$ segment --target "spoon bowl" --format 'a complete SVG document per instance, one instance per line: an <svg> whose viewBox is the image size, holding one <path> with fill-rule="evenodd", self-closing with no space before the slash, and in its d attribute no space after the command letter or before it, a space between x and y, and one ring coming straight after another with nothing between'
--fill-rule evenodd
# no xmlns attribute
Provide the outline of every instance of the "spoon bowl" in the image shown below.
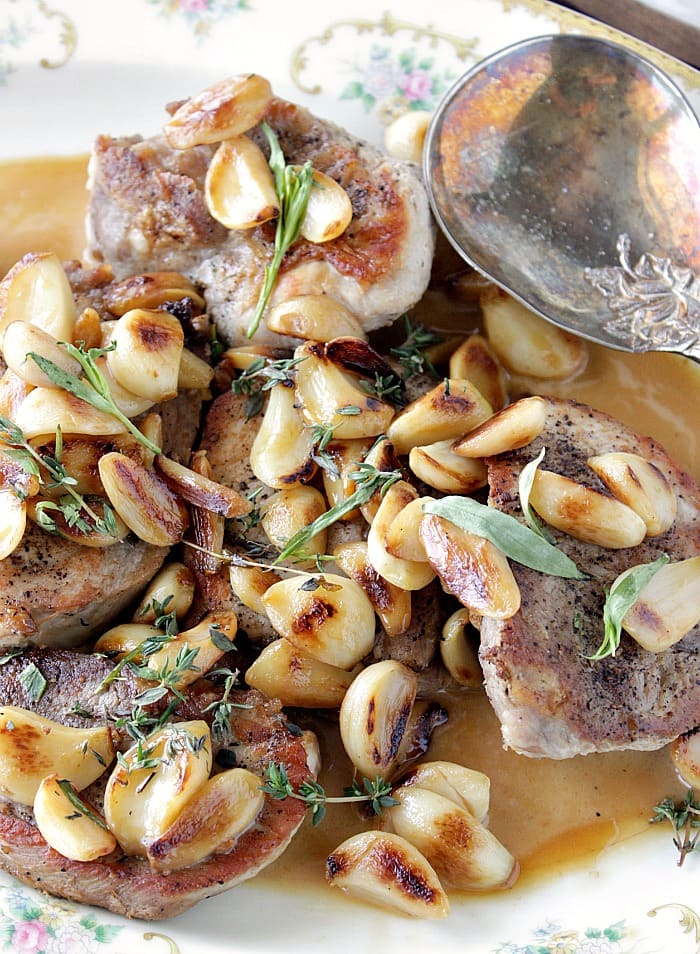
<svg viewBox="0 0 700 954"><path fill-rule="evenodd" d="M574 333L615 348L632 351L670 350L700 359L700 123L682 93L658 67L625 47L601 39L577 35L552 35L526 40L488 57L459 79L439 104L425 138L424 171L436 220L453 246L473 266L541 316Z"/></svg>

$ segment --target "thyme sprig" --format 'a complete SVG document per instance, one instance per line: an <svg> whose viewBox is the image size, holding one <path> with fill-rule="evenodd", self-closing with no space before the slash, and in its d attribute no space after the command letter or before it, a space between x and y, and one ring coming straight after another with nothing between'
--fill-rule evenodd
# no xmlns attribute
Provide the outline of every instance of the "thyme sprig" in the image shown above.
<svg viewBox="0 0 700 954"><path fill-rule="evenodd" d="M293 387L294 383L293 371L305 357L281 359L269 361L262 356L254 359L251 363L232 383L231 388L235 394L247 396L246 409L246 419L249 420L262 410L264 392L270 390L278 385Z"/></svg>
<svg viewBox="0 0 700 954"><path fill-rule="evenodd" d="M161 454L161 449L146 437L134 423L118 408L112 397L107 379L96 364L97 359L116 349L116 341L105 348L91 348L86 351L82 343L77 346L67 342L60 342L61 346L81 365L84 377L80 378L73 374L64 370L50 360L34 352L28 354L56 386L65 390L99 410L119 420L136 439L154 454Z"/></svg>
<svg viewBox="0 0 700 954"><path fill-rule="evenodd" d="M185 645L178 651L175 661L171 664L169 660L165 661L159 670L147 665L135 665L132 661L131 666L136 676L157 684L139 693L134 699L135 704L143 706L152 704L171 693L183 702L185 697L180 687L181 678L188 672L200 672L200 668L195 665L195 660L199 652L199 648Z"/></svg>
<svg viewBox="0 0 700 954"><path fill-rule="evenodd" d="M383 375L375 371L373 381L363 378L358 381L359 385L365 393L378 399L387 401L398 407L403 407L406 403L404 381L398 375L392 374Z"/></svg>
<svg viewBox="0 0 700 954"><path fill-rule="evenodd" d="M82 816L86 817L105 831L109 830L105 822L83 802L73 787L72 783L66 779L58 779L57 784L77 813L66 817L71 819Z"/></svg>
<svg viewBox="0 0 700 954"><path fill-rule="evenodd" d="M247 338L252 338L259 327L275 284L284 255L299 236L313 182L313 169L309 160L300 169L287 165L276 135L267 123L263 122L262 127L270 146L269 165L273 174L280 210L276 226L273 256L271 262L266 265L263 282L252 321L247 333Z"/></svg>
<svg viewBox="0 0 700 954"><path fill-rule="evenodd" d="M238 703L230 700L230 694L236 684L239 674L238 670L233 670L226 668L211 670L207 675L211 677L221 676L225 677L224 688L221 697L204 708L202 712L213 712L211 731L215 740L224 745L230 743L233 737L231 725L231 717L234 709L253 709L252 705L244 703Z"/></svg>
<svg viewBox="0 0 700 954"><path fill-rule="evenodd" d="M174 637L166 632L162 634L155 634L146 638L137 646L125 654L115 665L108 675L101 681L96 690L98 694L104 691L110 683L121 677L121 673L126 666L135 671L138 667L138 662L148 658L172 641Z"/></svg>
<svg viewBox="0 0 700 954"><path fill-rule="evenodd" d="M663 800L653 808L654 814L650 822L655 823L662 821L670 822L674 831L673 843L679 852L678 867L682 866L687 856L694 851L700 851L700 799L696 798L691 788L683 800L677 803L670 797Z"/></svg>
<svg viewBox="0 0 700 954"><path fill-rule="evenodd" d="M146 603L139 611L138 616L143 617L147 612L152 611L155 617L153 625L171 639L178 635L179 628L175 610L168 610L167 608L174 598L173 594L169 594L161 601L154 598ZM157 650L150 650L147 638L142 645L147 646L148 652L142 654L147 655ZM141 649L137 646L137 652Z"/></svg>
<svg viewBox="0 0 700 954"><path fill-rule="evenodd" d="M426 372L437 379L440 376L425 353L425 349L444 340L442 336L425 328L421 323L413 324L408 316L404 314L403 321L406 337L401 346L391 349L391 354L397 358L405 371L404 380L418 374Z"/></svg>
<svg viewBox="0 0 700 954"><path fill-rule="evenodd" d="M40 501L36 507L37 524L52 534L60 531L49 511L60 512L69 527L75 527L83 533L95 532L113 537L118 533L114 512L106 501L103 506L103 514L101 518L76 489L77 480L68 473L62 461L63 438L60 426L56 428L54 454L40 453L28 442L21 428L0 413L0 444L4 445L3 450L20 464L27 473L37 476L48 490L62 489L66 492L56 501ZM47 475L49 479L45 481L41 474Z"/></svg>
<svg viewBox="0 0 700 954"><path fill-rule="evenodd" d="M313 826L319 825L325 816L327 804L369 802L375 815L381 815L383 809L399 803L391 794L392 790L391 784L377 776L372 780L363 777L362 786L355 780L352 785L345 788L343 796L329 796L319 782L310 778L302 782L296 789L291 782L284 763L271 763L267 766L262 791L279 801L291 798L303 802L307 808L311 810Z"/></svg>

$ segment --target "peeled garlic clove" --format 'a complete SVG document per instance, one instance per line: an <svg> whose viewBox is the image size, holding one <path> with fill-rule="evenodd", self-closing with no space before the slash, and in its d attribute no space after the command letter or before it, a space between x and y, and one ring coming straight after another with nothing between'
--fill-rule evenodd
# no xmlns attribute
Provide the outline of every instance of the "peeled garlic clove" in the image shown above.
<svg viewBox="0 0 700 954"><path fill-rule="evenodd" d="M82 790L98 778L113 759L115 754L110 731L107 727L85 729L66 726L19 707L7 705L0 708L0 794L11 800L27 805L32 805L40 783L47 775L55 773L70 780L76 790Z"/></svg>
<svg viewBox="0 0 700 954"><path fill-rule="evenodd" d="M416 697L418 676L402 664L393 660L383 660L369 666L358 674L346 693L340 709L339 727L344 748L358 772L369 778L390 776L396 766L399 747Z"/></svg>
<svg viewBox="0 0 700 954"><path fill-rule="evenodd" d="M179 370L184 344L184 332L179 320L166 312L141 309L133 309L120 317L113 328L110 342L117 347L107 353L107 365L118 384L129 392L156 402L172 398L177 395Z"/></svg>
<svg viewBox="0 0 700 954"><path fill-rule="evenodd" d="M261 789L261 779L245 768L234 768L214 775L193 796L167 830L147 845L147 858L152 869L165 873L194 865L217 853L231 851L239 837L253 826L264 805L264 795Z"/></svg>
<svg viewBox="0 0 700 954"><path fill-rule="evenodd" d="M454 440L448 439L431 444L412 448L409 454L409 466L414 475L429 486L445 493L469 495L487 484L487 468L481 460L469 459L457 455L454 450Z"/></svg>
<svg viewBox="0 0 700 954"><path fill-rule="evenodd" d="M253 228L279 215L279 202L271 169L260 147L244 134L221 142L208 168L205 180L205 200L210 214L228 229L232 230Z"/></svg>
<svg viewBox="0 0 700 954"><path fill-rule="evenodd" d="M425 496L416 498L409 502L400 510L389 524L385 536L385 547L389 554L404 560L427 563L427 556L423 544L420 538L420 525L424 515L423 507L427 502L434 501L433 497Z"/></svg>
<svg viewBox="0 0 700 954"><path fill-rule="evenodd" d="M112 627L102 634L95 643L93 648L93 652L108 654L112 657L118 658L128 653L132 653L147 640L160 639L164 636L163 630L147 623L134 622L119 624ZM133 659L141 660L140 654Z"/></svg>
<svg viewBox="0 0 700 954"><path fill-rule="evenodd" d="M205 722L197 720L170 724L147 737L146 742L138 743L129 748L114 768L106 786L104 798L104 811L107 824L122 848L129 855L145 856L149 845L161 836L170 827L189 801L208 780L212 765L210 729Z"/></svg>
<svg viewBox="0 0 700 954"><path fill-rule="evenodd" d="M700 733L697 729L679 737L671 745L671 755L676 770L686 784L696 791L700 790Z"/></svg>
<svg viewBox="0 0 700 954"><path fill-rule="evenodd" d="M26 502L18 497L12 487L7 485L0 485L0 560L3 560L11 554L20 543L24 535L26 527L27 511Z"/></svg>
<svg viewBox="0 0 700 954"><path fill-rule="evenodd" d="M154 464L156 470L170 490L192 505L229 518L239 517L249 513L252 509L252 504L246 497L236 491L209 478L161 454L155 457Z"/></svg>
<svg viewBox="0 0 700 954"><path fill-rule="evenodd" d="M326 294L306 294L284 300L270 309L266 317L267 328L276 333L311 341L328 342L339 336L350 336L364 340L366 335L358 319L338 300Z"/></svg>
<svg viewBox="0 0 700 954"><path fill-rule="evenodd" d="M384 134L384 143L386 151L392 156L417 163L421 162L425 137L433 113L423 110L409 110L390 123L386 128Z"/></svg>
<svg viewBox="0 0 700 954"><path fill-rule="evenodd" d="M73 294L67 277L58 256L53 253L28 253L13 266L0 283L0 346L2 346L6 328L14 321L24 321L36 326L49 334L57 341L73 341L76 316Z"/></svg>
<svg viewBox="0 0 700 954"><path fill-rule="evenodd" d="M313 173L313 182L310 190L305 213L299 233L308 241L320 244L334 239L342 234L350 223L353 213L351 201L346 191L334 179L314 168Z"/></svg>
<svg viewBox="0 0 700 954"><path fill-rule="evenodd" d="M364 457L364 461L380 471L388 472L395 471L403 472L402 463L398 456L392 443L387 439L380 437L374 443ZM359 508L362 515L368 524L372 523L384 496L377 490L368 501Z"/></svg>
<svg viewBox="0 0 700 954"><path fill-rule="evenodd" d="M262 527L269 540L277 549L282 550L288 541L300 530L311 523L327 511L327 506L322 494L315 488L307 486L300 486L274 493L264 504L261 521ZM305 545L304 552L313 558L317 554L326 554L327 531L323 530L312 537Z"/></svg>
<svg viewBox="0 0 700 954"><path fill-rule="evenodd" d="M84 529L80 523L72 523L61 511L53 510L56 501L42 496L37 496L26 501L27 518L46 529L45 519L48 517L54 524L51 531L65 540L70 541L78 545L93 548L103 548L111 546L125 539L129 533L129 529L116 513L112 512L111 516L114 521L114 533L103 532L88 521L88 529ZM98 518L103 521L105 514L105 502L101 500L89 500L89 505ZM43 513L43 505L49 503L48 511Z"/></svg>
<svg viewBox="0 0 700 954"><path fill-rule="evenodd" d="M379 905L400 913L421 918L445 918L449 912L449 902L436 873L425 857L408 841L395 834L377 831L366 831L346 839L328 856L326 864L326 879L330 885L338 887L360 900Z"/></svg>
<svg viewBox="0 0 700 954"><path fill-rule="evenodd" d="M465 380L447 379L413 402L396 416L386 432L398 454L407 454L413 447L431 444L440 441L459 438L491 416L493 412L491 406L472 383Z"/></svg>
<svg viewBox="0 0 700 954"><path fill-rule="evenodd" d="M405 481L399 481L389 487L382 498L369 530L367 541L367 550L369 561L378 573L396 586L406 590L420 590L434 579L435 572L428 562L403 560L391 555L386 547L386 536L389 528L402 509L417 498L417 491Z"/></svg>
<svg viewBox="0 0 700 954"><path fill-rule="evenodd" d="M117 452L113 452L103 456L99 462L99 473L107 495L114 509L130 529L141 539L156 546L169 546L179 542L186 527L186 522L177 500L163 482L144 466Z"/></svg>
<svg viewBox="0 0 700 954"><path fill-rule="evenodd" d="M147 588L133 616L134 622L151 623L160 615L159 608L163 607L166 613L174 613L177 619L184 617L191 607L194 598L195 580L191 569L180 562L174 561L165 565L155 576Z"/></svg>
<svg viewBox="0 0 700 954"><path fill-rule="evenodd" d="M449 378L465 379L471 381L494 409L501 409L506 401L507 384L504 370L485 338L475 333L468 338L451 354L449 362Z"/></svg>
<svg viewBox="0 0 700 954"><path fill-rule="evenodd" d="M333 473L327 468L322 469L323 488L330 507L334 507L345 502L356 489L356 485L349 475L358 470L359 463L364 460L371 445L369 440L361 439L350 439L342 441L331 440L324 449L324 453L331 459L338 473ZM341 519L345 522L353 521L359 514L356 509L345 514Z"/></svg>
<svg viewBox="0 0 700 954"><path fill-rule="evenodd" d="M520 591L506 557L494 544L484 538L468 532L437 515L425 514L421 523L420 534L429 562L442 581L447 590L457 597L462 604L486 617L500 619L510 619L520 608Z"/></svg>
<svg viewBox="0 0 700 954"><path fill-rule="evenodd" d="M264 593L275 583L280 581L280 576L273 572L256 567L240 566L231 563L229 574L230 582L233 592L242 604L262 616L266 616L266 610L262 600Z"/></svg>
<svg viewBox="0 0 700 954"><path fill-rule="evenodd" d="M76 318L73 341L77 342L81 342L84 349L97 348L101 347L102 343L102 325L99 313L90 306L86 306Z"/></svg>
<svg viewBox="0 0 700 954"><path fill-rule="evenodd" d="M353 675L345 670L321 661L294 647L287 639L280 638L266 646L244 675L246 683L271 698L279 699L282 705L304 708L338 708L353 679Z"/></svg>
<svg viewBox="0 0 700 954"><path fill-rule="evenodd" d="M486 335L491 347L509 372L545 379L563 380L583 370L587 361L587 346L582 339L557 327L536 314L495 285L490 285L481 296L481 307Z"/></svg>
<svg viewBox="0 0 700 954"><path fill-rule="evenodd" d="M662 652L682 639L700 620L700 555L688 559L667 564L661 567L644 588L637 600L624 616L622 626L643 648L651 652Z"/></svg>
<svg viewBox="0 0 700 954"><path fill-rule="evenodd" d="M16 424L22 431L27 441L37 437L54 437L58 426L65 435L87 435L100 436L122 434L128 432L126 426L114 416L93 407L67 391L41 387L30 391L19 406L14 419Z"/></svg>
<svg viewBox="0 0 700 954"><path fill-rule="evenodd" d="M180 653L186 650L197 651L190 667L181 672L174 686L180 690L190 685L215 666L233 642L237 629L237 616L231 611L220 611L209 614L195 626L179 633L156 652L149 656L148 666L158 672L164 669L174 669Z"/></svg>
<svg viewBox="0 0 700 954"><path fill-rule="evenodd" d="M2 446L0 443L0 488L5 487L12 490L19 499L24 499L35 496L40 490L40 481L38 475L25 470L21 460L12 457L2 450Z"/></svg>
<svg viewBox="0 0 700 954"><path fill-rule="evenodd" d="M183 347L178 374L178 390L196 390L207 391L214 375L214 370L208 363L188 349Z"/></svg>
<svg viewBox="0 0 700 954"><path fill-rule="evenodd" d="M371 604L360 586L353 581L334 574L320 574L316 576L294 576L273 584L261 598L269 619L276 631L301 650L324 662L348 670L361 661L374 645L375 615Z"/></svg>
<svg viewBox="0 0 700 954"><path fill-rule="evenodd" d="M317 469L313 460L314 438L310 428L305 427L302 415L296 404L294 390L281 384L271 388L263 419L252 444L250 454L250 466L256 477L269 486L279 490L310 481Z"/></svg>
<svg viewBox="0 0 700 954"><path fill-rule="evenodd" d="M338 568L360 585L370 600L388 636L396 636L406 632L411 622L411 593L387 581L378 573L369 561L366 541L357 541L345 544L335 549L334 555Z"/></svg>
<svg viewBox="0 0 700 954"><path fill-rule="evenodd" d="M466 609L460 609L451 615L445 623L443 627L439 645L442 662L446 669L458 684L473 689L480 689L483 684L483 676L476 647L467 637L467 628L470 622L470 612Z"/></svg>
<svg viewBox="0 0 700 954"><path fill-rule="evenodd" d="M520 448L530 443L541 434L545 424L548 403L541 397L531 396L519 400L509 405L455 443L453 449L456 454L466 458L478 458L492 456Z"/></svg>
<svg viewBox="0 0 700 954"><path fill-rule="evenodd" d="M66 792L67 788L77 800L77 794L67 779L61 779L55 773L43 779L34 798L33 809L36 825L47 844L61 855L72 860L85 862L92 861L109 854L117 848L117 842L93 807L84 803L86 811L81 811Z"/></svg>
<svg viewBox="0 0 700 954"><path fill-rule="evenodd" d="M96 359L95 363L107 382L111 398L122 413L127 417L132 419L143 414L151 408L155 403L152 398L137 395L128 390L117 381L110 369L106 355Z"/></svg>
<svg viewBox="0 0 700 954"><path fill-rule="evenodd" d="M205 302L191 281L179 272L165 271L140 273L109 284L104 290L104 305L109 313L118 317L133 309L157 309L164 304L177 302L188 297L200 310L204 308Z"/></svg>
<svg viewBox="0 0 700 954"><path fill-rule="evenodd" d="M530 503L542 519L555 528L580 540L611 549L633 547L641 543L646 534L646 525L640 516L629 507L616 499L561 475L538 468L530 493Z"/></svg>
<svg viewBox="0 0 700 954"><path fill-rule="evenodd" d="M454 804L469 811L479 823L484 823L488 815L490 798L490 778L483 773L466 767L458 763L442 760L434 760L413 766L400 776L400 791L413 787L433 792L449 800Z"/></svg>
<svg viewBox="0 0 700 954"><path fill-rule="evenodd" d="M163 127L163 133L169 145L176 149L184 149L201 144L217 142L241 135L256 126L264 116L272 97L272 88L264 77L252 73L238 75L218 82L185 101Z"/></svg>
<svg viewBox="0 0 700 954"><path fill-rule="evenodd" d="M589 458L587 463L616 498L634 510L645 522L647 529L647 536L657 536L666 532L672 525L677 512L677 502L675 494L666 477L654 463L638 455L630 453L608 453Z"/></svg>
<svg viewBox="0 0 700 954"><path fill-rule="evenodd" d="M33 388L29 385L8 368L0 377L0 413L9 419L15 421L19 407L26 396Z"/></svg>
<svg viewBox="0 0 700 954"><path fill-rule="evenodd" d="M478 822L471 812L440 794L415 786L397 788L393 793L400 803L387 809L387 819L396 832L411 843L428 859L440 876L456 887L465 890L486 890L509 886L517 876L518 866L514 858L490 831Z"/></svg>
<svg viewBox="0 0 700 954"><path fill-rule="evenodd" d="M52 362L64 371L75 376L81 376L81 367L56 340L53 336L27 321L14 321L6 327L2 347L3 355L6 365L28 384L34 387L54 387L53 382L29 355L35 353Z"/></svg>

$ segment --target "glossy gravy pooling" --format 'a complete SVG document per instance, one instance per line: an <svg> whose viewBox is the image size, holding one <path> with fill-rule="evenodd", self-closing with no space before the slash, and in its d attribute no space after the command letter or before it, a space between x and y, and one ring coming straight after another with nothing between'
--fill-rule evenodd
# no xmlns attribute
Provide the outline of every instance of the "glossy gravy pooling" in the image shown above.
<svg viewBox="0 0 700 954"><path fill-rule="evenodd" d="M449 724L436 732L428 757L453 760L485 772L492 778L490 827L521 863L523 875L558 870L562 864L585 858L620 839L647 828L652 806L665 796L682 792L667 750L593 755L562 761L527 758L502 749L498 723L483 692L445 693L439 700L450 714ZM590 404L615 416L642 434L653 434L679 463L700 480L700 435L696 424L700 393L700 368L687 359L666 355L629 355L591 346L588 368L576 381L559 383L547 390ZM13 161L0 166L0 275L25 252L51 250L63 258L80 258L83 246L86 158ZM352 808L331 806L322 825L314 830L308 821L282 859L258 877L287 889L296 884L320 883L326 856L346 836L367 826ZM332 718L314 724L319 735L325 767L322 780L329 793L339 794L352 777L352 769L340 746ZM476 325L474 314L450 304L451 322L468 329ZM444 326L446 304L432 299L422 306L421 321L437 315Z"/></svg>

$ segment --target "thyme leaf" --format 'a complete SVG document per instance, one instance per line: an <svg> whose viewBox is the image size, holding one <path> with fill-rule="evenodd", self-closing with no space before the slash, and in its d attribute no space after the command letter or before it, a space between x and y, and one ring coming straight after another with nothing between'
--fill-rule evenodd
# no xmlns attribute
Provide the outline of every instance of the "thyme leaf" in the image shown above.
<svg viewBox="0 0 700 954"><path fill-rule="evenodd" d="M105 822L82 801L69 780L65 779L58 779L57 784L78 814L67 817L73 818L81 816L85 816L105 831L109 831Z"/></svg>
<svg viewBox="0 0 700 954"><path fill-rule="evenodd" d="M427 329L420 323L413 325L408 316L404 315L403 320L406 338L401 346L390 349L390 353L397 357L405 372L404 380L418 374L426 372L437 379L439 376L436 370L424 352L427 348L444 340L440 335Z"/></svg>
<svg viewBox="0 0 700 954"><path fill-rule="evenodd" d="M671 822L674 832L673 843L679 852L678 867L682 866L687 855L694 851L700 851L700 799L696 798L691 788L682 802L677 803L671 798L666 798L653 808L654 814L650 821L654 823L665 821Z"/></svg>

